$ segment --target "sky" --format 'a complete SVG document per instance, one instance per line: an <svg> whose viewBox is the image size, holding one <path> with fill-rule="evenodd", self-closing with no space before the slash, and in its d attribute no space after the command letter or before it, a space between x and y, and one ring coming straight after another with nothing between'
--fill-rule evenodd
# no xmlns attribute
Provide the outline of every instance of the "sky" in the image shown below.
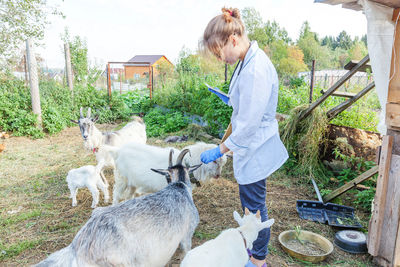
<svg viewBox="0 0 400 267"><path fill-rule="evenodd" d="M246 7L253 7L260 13L263 21L274 20L282 27L286 29L292 40L297 40L303 22L307 20L310 24L311 30L322 36L330 35L337 36L343 29L353 37L366 34L367 28L366 19L362 12L344 9L339 6L315 3L311 0L234 0L230 1L208 0L101 0L48 0L49 4L55 6L64 13L65 19L58 17L50 17L51 23L45 31L44 47L37 48L37 52L45 59L45 64L50 68L64 68L63 44L61 38L66 26L71 36L79 36L85 39L87 43L90 63L101 66L109 61L127 61L135 55L146 55L151 54L164 55L175 64L179 58L179 53L184 48L194 52L206 26L213 17L220 14L222 6L235 7L241 10Z"/></svg>

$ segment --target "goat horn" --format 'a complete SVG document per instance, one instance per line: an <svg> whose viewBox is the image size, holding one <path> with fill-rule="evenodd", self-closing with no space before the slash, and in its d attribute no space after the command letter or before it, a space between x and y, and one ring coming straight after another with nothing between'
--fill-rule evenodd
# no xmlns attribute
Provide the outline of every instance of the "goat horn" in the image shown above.
<svg viewBox="0 0 400 267"><path fill-rule="evenodd" d="M173 149L171 149L169 155L169 167L172 167L173 163L172 165L172 157L174 152Z"/></svg>
<svg viewBox="0 0 400 267"><path fill-rule="evenodd" d="M80 118L81 118L85 117L83 115L83 107L81 107L80 110Z"/></svg>
<svg viewBox="0 0 400 267"><path fill-rule="evenodd" d="M175 164L179 165L177 164L182 164L182 161L185 155L189 152L190 155L190 150L188 149L184 149L179 155L177 159L177 163Z"/></svg>
<svg viewBox="0 0 400 267"><path fill-rule="evenodd" d="M87 118L90 118L91 116L91 109L89 106L87 113Z"/></svg>

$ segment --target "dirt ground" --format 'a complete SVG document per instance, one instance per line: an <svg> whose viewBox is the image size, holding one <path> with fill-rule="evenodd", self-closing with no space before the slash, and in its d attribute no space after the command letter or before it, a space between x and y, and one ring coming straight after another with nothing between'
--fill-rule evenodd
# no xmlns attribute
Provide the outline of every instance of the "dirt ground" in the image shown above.
<svg viewBox="0 0 400 267"><path fill-rule="evenodd" d="M51 253L68 245L78 231L91 215L91 196L88 190L82 188L78 194L78 207L72 207L65 178L68 170L87 164L95 164L94 155L84 150L80 133L78 127L73 127L53 136L37 140L21 137L13 137L0 141L7 147L0 155L0 266L28 266L38 262ZM269 209L269 217L275 219L275 223L271 229L271 240L269 245L268 266L372 266L371 257L366 254L349 254L335 247L333 253L323 262L314 265L291 258L282 249L278 241L278 236L282 231L291 230L297 227L320 234L333 241L335 232L330 226L300 219L296 211L296 199L317 200L312 185L299 184L296 178L286 176L283 172L277 172L267 181L267 205ZM197 246L209 239L216 237L222 230L237 226L232 214L234 210L241 211L238 193L238 187L233 177L232 163L229 159L221 178L210 182L194 190L193 197L200 214L200 221L193 238L193 246ZM357 215L363 222L366 228L368 215L357 210ZM110 185L110 194L112 191L113 178L111 172L106 172ZM108 130L115 128L118 125L101 125L99 129ZM172 265L179 264L178 252L171 261ZM164 145L162 141L151 139L149 143ZM178 145L180 147L193 143L194 139ZM100 206L105 205L101 195Z"/></svg>

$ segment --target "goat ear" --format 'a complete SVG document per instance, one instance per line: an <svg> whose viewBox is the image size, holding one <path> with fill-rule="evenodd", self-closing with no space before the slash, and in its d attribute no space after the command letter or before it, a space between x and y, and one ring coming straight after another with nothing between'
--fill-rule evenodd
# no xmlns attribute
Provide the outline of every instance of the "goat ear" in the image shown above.
<svg viewBox="0 0 400 267"><path fill-rule="evenodd" d="M79 124L79 121L73 120L71 119L70 121L76 124Z"/></svg>
<svg viewBox="0 0 400 267"><path fill-rule="evenodd" d="M250 213L249 209L246 207L245 206L245 211L244 209L245 215L249 215Z"/></svg>
<svg viewBox="0 0 400 267"><path fill-rule="evenodd" d="M99 115L95 115L97 116L91 120L94 122L95 122L99 119Z"/></svg>
<svg viewBox="0 0 400 267"><path fill-rule="evenodd" d="M233 214L234 219L236 220L240 227L243 223L243 220L237 211L234 211Z"/></svg>
<svg viewBox="0 0 400 267"><path fill-rule="evenodd" d="M196 165L189 167L189 173L192 173L202 165L203 164L199 164L197 165Z"/></svg>
<svg viewBox="0 0 400 267"><path fill-rule="evenodd" d="M261 217L260 214L260 210L257 210L256 214L256 218L260 218Z"/></svg>
<svg viewBox="0 0 400 267"><path fill-rule="evenodd" d="M163 176L169 175L169 172L167 170L163 169L155 169L151 168L151 170L162 175L165 175Z"/></svg>
<svg viewBox="0 0 400 267"><path fill-rule="evenodd" d="M274 224L274 219L270 219L264 222L262 222L262 228L260 229L269 228Z"/></svg>

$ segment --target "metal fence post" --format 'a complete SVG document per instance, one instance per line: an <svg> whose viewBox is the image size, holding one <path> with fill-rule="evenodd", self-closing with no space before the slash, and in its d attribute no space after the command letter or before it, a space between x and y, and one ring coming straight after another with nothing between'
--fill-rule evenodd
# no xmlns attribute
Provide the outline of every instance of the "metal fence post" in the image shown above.
<svg viewBox="0 0 400 267"><path fill-rule="evenodd" d="M312 103L313 93L314 84L315 68L315 60L312 60L312 66L311 75L310 90L310 94L309 101L310 105Z"/></svg>

